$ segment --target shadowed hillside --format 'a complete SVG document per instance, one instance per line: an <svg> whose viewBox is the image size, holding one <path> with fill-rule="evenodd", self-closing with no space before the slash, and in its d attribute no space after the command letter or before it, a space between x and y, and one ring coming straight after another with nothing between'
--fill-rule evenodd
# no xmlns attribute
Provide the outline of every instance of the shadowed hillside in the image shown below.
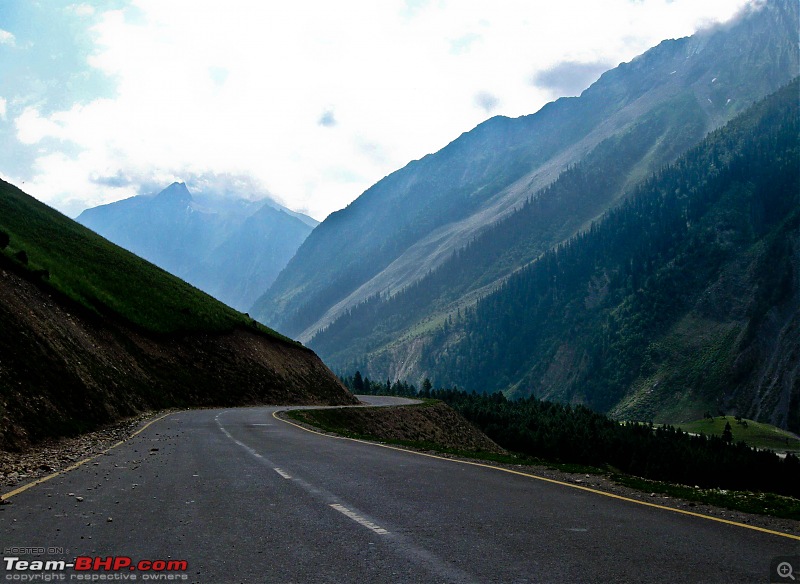
<svg viewBox="0 0 800 584"><path fill-rule="evenodd" d="M627 419L684 420L700 419L705 411L734 413L797 431L800 427L800 325L800 151L798 117L799 81L795 81L707 138L701 145L645 182L625 203L567 243L544 254L470 309L437 329L424 349L423 365L438 384L454 384L483 391L507 390L510 396L532 396L587 405Z"/></svg>

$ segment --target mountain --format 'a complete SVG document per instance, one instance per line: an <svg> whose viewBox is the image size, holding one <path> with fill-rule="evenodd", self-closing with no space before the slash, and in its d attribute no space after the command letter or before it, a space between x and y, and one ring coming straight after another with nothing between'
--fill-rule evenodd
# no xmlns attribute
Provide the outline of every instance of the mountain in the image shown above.
<svg viewBox="0 0 800 584"><path fill-rule="evenodd" d="M800 432L800 99L800 79L755 105L677 160L642 183L623 203L560 246L547 251L473 306L433 327L415 361L416 373L429 375L438 386L455 385L487 392L503 390L510 396L530 396L586 405L620 418L672 422L701 418L705 412L737 414ZM542 199L532 199L519 211L480 238L445 268L386 301L366 302L318 336L314 346L331 351L349 327L360 327L376 313L386 322L460 266L498 261L504 251L493 244L529 227L548 211ZM570 184L591 184L590 168L580 164L566 172L551 190L565 195ZM365 369L385 371L391 357L389 351L373 359Z"/></svg>
<svg viewBox="0 0 800 584"><path fill-rule="evenodd" d="M154 196L140 196L85 210L76 220L99 234L200 288L228 305L246 311L273 281L317 223L312 218L288 210L270 200L253 201L210 196L194 198L184 183L174 183Z"/></svg>
<svg viewBox="0 0 800 584"><path fill-rule="evenodd" d="M589 229L510 278L501 289L483 299L451 327L440 329L426 349L426 364L441 380L490 390L510 388L510 395L534 395L570 402L580 402L624 418L676 421L702 417L703 411L734 413L800 431L800 129L798 99L800 84L797 80L756 106L639 187L627 201Z"/></svg>
<svg viewBox="0 0 800 584"><path fill-rule="evenodd" d="M797 33L798 7L796 0L775 0L747 8L736 20L686 38L666 41L633 60L607 72L578 98L562 98L531 115L515 119L493 117L439 151L413 162L378 182L342 211L332 214L309 236L267 292L249 310L261 321L305 342L349 310L377 295L388 297L418 282L493 225L514 213L531 197L548 196L547 187L574 165L589 158L613 173L597 193L589 193L578 207L553 209L548 230L537 233L538 241L509 255L506 263L490 267L471 281L463 283L464 295L452 294L448 286L426 306L414 306L401 317L410 323L398 336L416 335L426 319L441 319L461 304L469 304L549 248L569 238L624 198L636 184L698 143L710 130L720 127L754 102L788 82L798 69ZM401 350L392 364L392 373L401 371L400 363L417 358ZM362 348L357 337L348 358L355 359ZM379 322L373 327L378 330L394 324ZM373 342L370 350L381 349Z"/></svg>
<svg viewBox="0 0 800 584"><path fill-rule="evenodd" d="M313 352L270 330L161 269L106 240L7 183L0 180L0 449L15 448L46 437L72 434L146 409L182 406L270 403L309 403L344 404L356 402ZM186 198L185 189L175 188L165 197L177 205Z"/></svg>

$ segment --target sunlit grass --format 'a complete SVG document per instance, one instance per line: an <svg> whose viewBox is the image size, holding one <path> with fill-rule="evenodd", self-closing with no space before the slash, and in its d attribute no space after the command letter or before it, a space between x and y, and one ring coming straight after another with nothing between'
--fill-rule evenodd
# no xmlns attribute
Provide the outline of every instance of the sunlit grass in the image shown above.
<svg viewBox="0 0 800 584"><path fill-rule="evenodd" d="M734 442L742 441L752 447L769 449L781 452L786 451L800 452L800 440L793 434L775 426L768 424L746 419L737 420L732 416L716 416L710 419L709 418L673 425L689 433L722 436L726 423L730 423L733 438Z"/></svg>

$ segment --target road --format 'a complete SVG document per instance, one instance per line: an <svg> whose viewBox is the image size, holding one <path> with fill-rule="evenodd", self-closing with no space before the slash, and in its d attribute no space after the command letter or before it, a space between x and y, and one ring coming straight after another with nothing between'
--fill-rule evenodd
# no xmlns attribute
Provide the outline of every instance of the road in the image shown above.
<svg viewBox="0 0 800 584"><path fill-rule="evenodd" d="M0 529L5 557L17 557L24 561L71 560L77 556L127 556L134 560L186 560L189 569L173 573L130 571L89 573L97 578L188 577L187 581L209 583L459 582L500 583L551 582L769 582L770 561L776 556L800 554L798 540L649 507L514 474L312 433L272 417L276 407L182 411L155 422L131 439L83 465L10 497L11 504L0 507ZM8 571L5 559L1 578L33 576L36 571ZM78 574L69 568L60 574L73 581Z"/></svg>

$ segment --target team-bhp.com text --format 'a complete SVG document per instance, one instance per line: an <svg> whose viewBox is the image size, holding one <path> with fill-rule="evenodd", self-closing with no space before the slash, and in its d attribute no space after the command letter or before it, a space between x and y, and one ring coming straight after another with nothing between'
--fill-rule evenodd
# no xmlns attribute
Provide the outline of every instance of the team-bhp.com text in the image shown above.
<svg viewBox="0 0 800 584"><path fill-rule="evenodd" d="M6 571L5 580L23 582L43 582L75 580L82 581L178 581L187 580L188 561L184 560L143 560L135 561L127 556L108 556L104 557L78 556L72 563L61 560L25 560L13 556L3 558L4 566Z"/></svg>

